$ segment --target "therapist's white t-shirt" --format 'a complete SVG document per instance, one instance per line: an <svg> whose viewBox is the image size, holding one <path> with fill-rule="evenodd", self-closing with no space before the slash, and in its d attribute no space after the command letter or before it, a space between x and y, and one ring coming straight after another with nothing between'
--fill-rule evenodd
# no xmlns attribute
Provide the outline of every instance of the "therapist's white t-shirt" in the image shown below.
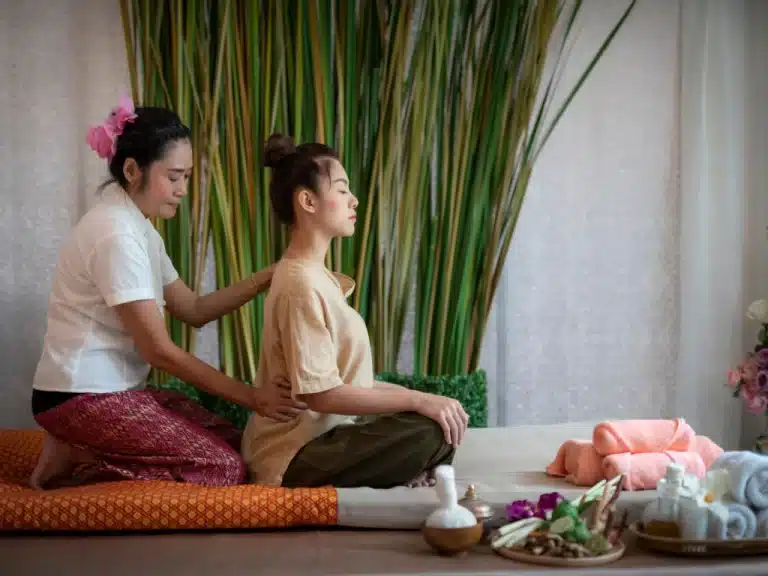
<svg viewBox="0 0 768 576"><path fill-rule="evenodd" d="M162 315L164 311L163 287L178 279L178 274L166 252L162 238L148 219L144 217L130 197L121 190L106 190L102 198L79 222L62 250L56 269L49 301L46 333L41 357L34 377L33 388L44 391L78 392L117 392L144 387L150 367L140 356L134 343L113 307L128 302L142 300L155 300Z"/></svg>

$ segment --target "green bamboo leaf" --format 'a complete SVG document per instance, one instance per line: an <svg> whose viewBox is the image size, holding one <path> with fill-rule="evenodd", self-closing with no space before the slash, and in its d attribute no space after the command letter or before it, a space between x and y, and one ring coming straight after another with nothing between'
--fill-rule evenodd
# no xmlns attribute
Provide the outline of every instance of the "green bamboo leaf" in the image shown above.
<svg viewBox="0 0 768 576"><path fill-rule="evenodd" d="M262 145L271 132L281 131L301 142L320 140L336 148L359 201L360 227L353 238L333 242L327 265L354 277L357 285L352 302L368 324L377 372L396 368L408 307L415 305L415 372L434 375L476 370L487 320L536 159L555 127L634 7L633 0L558 109L550 113L563 59L582 2L506 0L422 2L414 0L293 0L220 0L120 0L131 90L137 103L172 107L191 128L196 167L188 197L174 220L155 222L180 276L199 292L209 246L213 248L216 283L220 287L244 278L280 257L288 239L286 230L274 221L269 200L269 172L262 168ZM262 300L258 299L218 322L222 370L245 381L255 377L263 316ZM176 344L193 352L196 332L169 317L168 328ZM564 35L552 51L553 35L560 24ZM546 58L554 58L554 73L545 71Z"/></svg>

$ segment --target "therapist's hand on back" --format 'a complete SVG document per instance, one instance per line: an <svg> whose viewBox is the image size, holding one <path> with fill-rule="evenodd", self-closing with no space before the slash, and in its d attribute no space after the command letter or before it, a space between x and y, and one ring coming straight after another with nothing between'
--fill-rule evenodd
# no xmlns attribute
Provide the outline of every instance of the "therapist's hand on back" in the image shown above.
<svg viewBox="0 0 768 576"><path fill-rule="evenodd" d="M267 386L253 389L253 410L261 416L284 422L290 421L307 409L307 405L303 402L298 401L293 399L291 393L291 384L281 381L275 386Z"/></svg>

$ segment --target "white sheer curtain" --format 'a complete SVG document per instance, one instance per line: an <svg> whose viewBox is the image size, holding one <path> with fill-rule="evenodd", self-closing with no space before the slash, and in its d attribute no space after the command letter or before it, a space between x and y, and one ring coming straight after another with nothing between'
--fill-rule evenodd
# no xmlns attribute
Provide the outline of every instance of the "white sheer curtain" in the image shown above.
<svg viewBox="0 0 768 576"><path fill-rule="evenodd" d="M758 0L642 0L552 138L536 170L495 305L482 359L491 381L491 422L498 425L589 419L684 416L697 431L730 448L739 445L743 410L725 386L725 372L754 344L755 328L743 316L750 300L768 296L768 262L766 232L768 221L768 112L768 78L764 61L768 53L768 3ZM585 1L580 33L562 84L568 86L626 4L612 0ZM763 425L763 419L744 416L743 445L749 444Z"/></svg>
<svg viewBox="0 0 768 576"><path fill-rule="evenodd" d="M731 446L739 443L741 406L724 387L725 373L744 353L745 269L746 158L750 151L746 144L747 102L746 36L747 26L746 4L742 1L684 0L682 6L681 40L680 161L681 216L680 285L680 352L675 412L685 415L697 430Z"/></svg>
<svg viewBox="0 0 768 576"><path fill-rule="evenodd" d="M540 158L531 183L495 305L482 359L491 383L491 414L497 426L611 418L655 417L670 414L669 403L675 383L678 332L677 305L679 202L676 157L678 72L677 59L679 3L662 0L641 0L563 119ZM560 90L571 87L628 4L614 0L589 0L579 20L579 34L568 59Z"/></svg>
<svg viewBox="0 0 768 576"><path fill-rule="evenodd" d="M746 86L745 102L746 112L744 169L747 195L745 210L745 249L744 253L745 273L744 300L747 304L755 299L768 297L768 161L768 108L768 67L765 62L768 54L768 3L761 0L746 0ZM766 426L765 418L746 414L743 419L743 429L742 442L745 446L752 443L754 439ZM746 322L744 332L744 348L751 348L755 342L757 328L753 322Z"/></svg>
<svg viewBox="0 0 768 576"><path fill-rule="evenodd" d="M29 404L32 379L42 345L49 287L61 244L93 198L97 185L107 176L105 164L84 145L87 126L102 119L124 91L129 89L119 8L117 1L91 0L0 0L0 157L0 367L0 427L33 426Z"/></svg>
<svg viewBox="0 0 768 576"><path fill-rule="evenodd" d="M675 410L686 415L700 430L730 445L750 446L765 426L765 417L744 414L742 404L723 389L724 371L736 364L755 343L757 326L745 318L745 309L752 300L768 296L768 243L765 236L768 223L768 113L764 104L768 101L768 71L764 63L768 50L768 4L759 0L732 0L726 3L715 0L684 0L682 5L681 162L682 221L681 250L681 345Z"/></svg>

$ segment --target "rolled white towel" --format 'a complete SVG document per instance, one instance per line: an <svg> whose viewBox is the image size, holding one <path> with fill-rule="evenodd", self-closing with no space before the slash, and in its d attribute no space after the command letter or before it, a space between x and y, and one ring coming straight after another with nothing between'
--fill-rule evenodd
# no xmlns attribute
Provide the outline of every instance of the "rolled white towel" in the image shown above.
<svg viewBox="0 0 768 576"><path fill-rule="evenodd" d="M728 511L727 523L719 529L720 533L716 535L712 532L712 525L708 536L720 539L735 540L754 538L756 534L757 526L757 519L755 513L746 505L735 502L724 501L722 504Z"/></svg>
<svg viewBox="0 0 768 576"><path fill-rule="evenodd" d="M697 508L693 506L681 509L680 516L682 523L682 537L686 539L701 539L706 538L718 540L733 540L755 538L758 522L753 511L745 505L725 500L727 501L716 502ZM694 517L696 510L706 515L704 521Z"/></svg>
<svg viewBox="0 0 768 576"><path fill-rule="evenodd" d="M735 502L745 505L758 511L768 509L768 456L749 451L732 451L723 453L712 465L710 469L728 469L731 479L731 486L728 494Z"/></svg>
<svg viewBox="0 0 768 576"><path fill-rule="evenodd" d="M722 502L714 502L708 506L707 511L708 515L707 520L707 538L719 540L724 540L728 538L728 530L729 512L727 507Z"/></svg>
<svg viewBox="0 0 768 576"><path fill-rule="evenodd" d="M757 526L756 533L756 537L761 538L768 538L768 509L758 512L756 519Z"/></svg>

